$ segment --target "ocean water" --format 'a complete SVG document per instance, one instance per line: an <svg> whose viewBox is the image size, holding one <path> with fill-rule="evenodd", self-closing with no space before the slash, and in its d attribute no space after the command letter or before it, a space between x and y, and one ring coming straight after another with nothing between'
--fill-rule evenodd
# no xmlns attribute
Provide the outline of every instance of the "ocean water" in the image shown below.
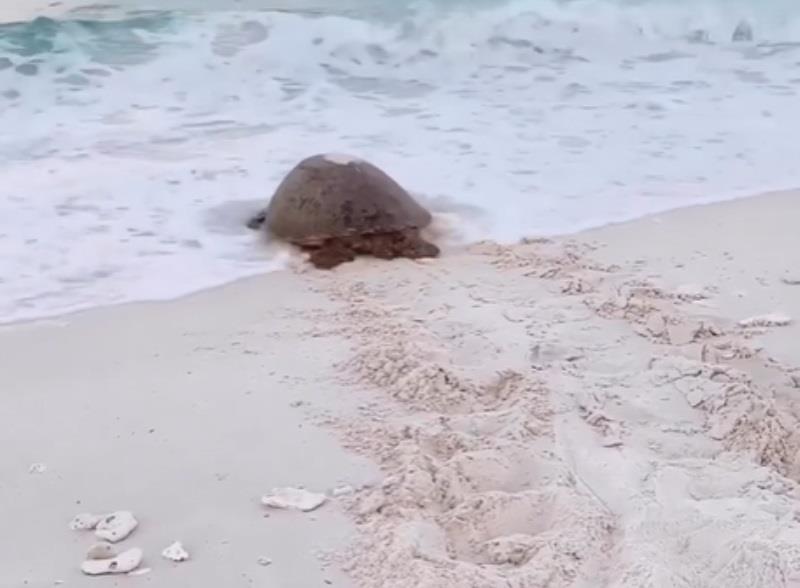
<svg viewBox="0 0 800 588"><path fill-rule="evenodd" d="M243 224L248 214L263 205L282 176L302 157L320 151L350 152L378 163L435 209L454 214L462 238L510 241L524 236L560 233L671 208L800 185L797 144L800 133L800 4L794 0L443 0L420 3L367 0L119 2L115 4L41 3L8 0L0 13L0 301L0 322L49 315L108 303L167 298L282 265L286 260L273 256Z"/></svg>

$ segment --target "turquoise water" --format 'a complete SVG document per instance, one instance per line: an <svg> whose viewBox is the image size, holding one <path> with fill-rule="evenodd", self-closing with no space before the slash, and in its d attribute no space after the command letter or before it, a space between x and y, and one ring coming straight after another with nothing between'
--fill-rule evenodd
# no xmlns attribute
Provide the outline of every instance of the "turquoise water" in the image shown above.
<svg viewBox="0 0 800 588"><path fill-rule="evenodd" d="M45 9L0 8L0 162L0 322L122 301L170 297L284 264L241 227L248 213L261 206L281 177L300 158L318 151L352 152L383 166L438 212L449 215L461 240L489 238L508 241L528 235L565 232L689 204L800 184L795 154L800 121L796 114L800 84L800 4L786 1L688 1L536 0L403 3L368 0L294 2L177 0L150 3L129 0L111 5L65 4Z"/></svg>

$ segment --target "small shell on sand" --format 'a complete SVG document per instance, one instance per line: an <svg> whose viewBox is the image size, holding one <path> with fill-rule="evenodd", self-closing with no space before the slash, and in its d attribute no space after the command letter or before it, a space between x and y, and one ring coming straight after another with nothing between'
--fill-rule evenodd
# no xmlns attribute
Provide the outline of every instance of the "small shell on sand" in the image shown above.
<svg viewBox="0 0 800 588"><path fill-rule="evenodd" d="M791 317L780 313L772 313L768 314L754 316L743 319L738 322L739 326L746 328L757 327L774 327L787 326L792 323Z"/></svg>
<svg viewBox="0 0 800 588"><path fill-rule="evenodd" d="M706 288L697 284L688 283L680 285L676 289L676 294L679 299L694 301L706 299L709 297Z"/></svg>
<svg viewBox="0 0 800 588"><path fill-rule="evenodd" d="M96 528L102 517L101 516L88 513L82 513L75 516L69 524L69 528L76 531L81 530L91 530Z"/></svg>
<svg viewBox="0 0 800 588"><path fill-rule="evenodd" d="M133 514L127 511L117 511L104 516L97 524L95 531L97 537L113 543L119 542L129 536L137 527L138 523Z"/></svg>
<svg viewBox="0 0 800 588"><path fill-rule="evenodd" d="M262 497L262 504L271 508L288 509L293 509L306 512L314 510L322 505L328 500L326 494L315 493L302 489L287 487L284 488L275 488L269 493Z"/></svg>
<svg viewBox="0 0 800 588"><path fill-rule="evenodd" d="M354 494L355 492L355 487L348 485L344 485L334 488L331 492L331 496L335 497L339 497Z"/></svg>
<svg viewBox="0 0 800 588"><path fill-rule="evenodd" d="M99 542L92 545L88 550L86 555L86 559L91 560L97 560L110 559L116 557L117 553L112 544L105 542Z"/></svg>
<svg viewBox="0 0 800 588"><path fill-rule="evenodd" d="M47 469L46 464L42 463L33 463L29 468L29 473L34 474L39 474L44 473Z"/></svg>
<svg viewBox="0 0 800 588"><path fill-rule="evenodd" d="M138 567L141 563L143 556L142 550L138 548L132 548L111 559L88 559L82 563L81 570L88 575L121 574L130 572Z"/></svg>
<svg viewBox="0 0 800 588"><path fill-rule="evenodd" d="M162 551L162 557L177 562L181 562L189 559L189 555L180 541L177 541L170 545Z"/></svg>

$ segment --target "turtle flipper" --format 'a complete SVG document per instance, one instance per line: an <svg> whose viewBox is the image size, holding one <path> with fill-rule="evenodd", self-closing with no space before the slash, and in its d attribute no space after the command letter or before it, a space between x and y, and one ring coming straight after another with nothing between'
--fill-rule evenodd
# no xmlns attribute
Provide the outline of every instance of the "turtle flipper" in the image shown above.
<svg viewBox="0 0 800 588"><path fill-rule="evenodd" d="M328 240L317 248L311 250L309 260L317 269L331 269L341 264L355 260L356 255L349 244L339 239L334 238Z"/></svg>

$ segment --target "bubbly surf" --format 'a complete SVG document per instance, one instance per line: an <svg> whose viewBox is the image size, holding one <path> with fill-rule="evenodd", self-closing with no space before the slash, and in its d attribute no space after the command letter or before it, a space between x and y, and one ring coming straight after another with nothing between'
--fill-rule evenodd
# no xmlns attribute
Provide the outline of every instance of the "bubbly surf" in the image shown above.
<svg viewBox="0 0 800 588"><path fill-rule="evenodd" d="M120 6L76 6L45 18L33 13L0 26L0 322L26 319L111 303L167 298L285 265L244 228L245 217L264 203L282 176L303 156L322 151L353 153L379 164L432 207L461 217L463 238L511 241L524 236L562 233L676 207L800 185L795 146L800 132L800 6L793 2L518 0L510 2L436 2L394 6L375 2L262 4L242 2L229 9L187 1L157 11L132 1Z"/></svg>

